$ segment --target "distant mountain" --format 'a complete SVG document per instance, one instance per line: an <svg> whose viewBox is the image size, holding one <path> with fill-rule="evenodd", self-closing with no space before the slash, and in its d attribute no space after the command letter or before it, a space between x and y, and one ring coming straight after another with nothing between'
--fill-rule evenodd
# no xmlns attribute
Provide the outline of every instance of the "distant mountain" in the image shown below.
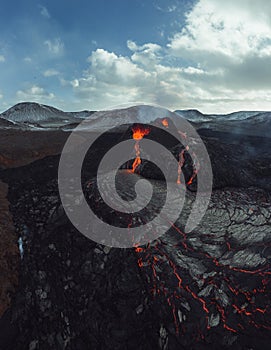
<svg viewBox="0 0 271 350"><path fill-rule="evenodd" d="M165 110L162 108L153 107L145 105L139 105L128 108L114 110L95 112L86 110L75 112L65 112L59 109L46 105L30 102L18 103L0 115L0 128L20 127L29 128L61 128L68 131L71 130L79 124L81 120L91 116L91 121L86 127L94 131L102 131L114 128L116 124L149 123L165 117ZM169 119L174 123L176 128L179 129L181 124L180 116L191 122L197 130L205 130L205 133L214 132L225 132L233 134L243 134L257 136L271 137L271 112L247 111L241 111L228 114L204 114L194 109L188 110L176 110L175 113L170 113Z"/></svg>
<svg viewBox="0 0 271 350"><path fill-rule="evenodd" d="M187 110L175 110L175 112L190 121L196 122L213 121L214 119L218 120L243 120L265 112L255 111L240 111L227 114L204 114L199 111L195 109L191 109Z"/></svg>
<svg viewBox="0 0 271 350"><path fill-rule="evenodd" d="M271 112L260 112L256 114L248 117L246 120L251 123L259 124L269 122L270 124L271 120Z"/></svg>
<svg viewBox="0 0 271 350"><path fill-rule="evenodd" d="M199 122L212 120L212 117L208 115L205 115L197 110L193 109L188 109L190 110L177 110L174 112L180 115L186 119L190 121Z"/></svg>
<svg viewBox="0 0 271 350"><path fill-rule="evenodd" d="M95 111L83 110L84 111L72 112L67 112L65 113L79 119L84 119L88 117L94 113L95 113Z"/></svg>
<svg viewBox="0 0 271 350"><path fill-rule="evenodd" d="M36 103L31 103L25 102L17 104L1 114L1 117L10 121L17 122L38 122L47 120L58 119L66 119L67 117L66 113L60 110L53 107Z"/></svg>
<svg viewBox="0 0 271 350"><path fill-rule="evenodd" d="M260 113L264 113L265 112L257 111L236 111L238 112L234 112L227 114L213 114L209 117L222 119L229 120L244 120L254 116Z"/></svg>
<svg viewBox="0 0 271 350"><path fill-rule="evenodd" d="M196 110L177 110L176 113L190 121L196 128L198 130L205 130L203 134L210 135L210 131L215 132L221 132L235 134L239 134L263 137L271 137L271 112L247 111L243 111L235 112L228 114L214 114L206 115Z"/></svg>
<svg viewBox="0 0 271 350"><path fill-rule="evenodd" d="M76 122L79 123L79 119L85 118L93 113L92 111L66 112L58 109L51 106L40 104L32 102L25 102L17 104L1 114L0 113L0 118L15 123L21 123L32 124L42 126L57 126L58 124L62 125L74 123Z"/></svg>

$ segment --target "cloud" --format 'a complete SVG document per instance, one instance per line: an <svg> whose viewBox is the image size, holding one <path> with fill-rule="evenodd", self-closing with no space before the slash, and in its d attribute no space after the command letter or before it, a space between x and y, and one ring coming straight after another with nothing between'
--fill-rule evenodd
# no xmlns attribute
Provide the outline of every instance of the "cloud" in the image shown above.
<svg viewBox="0 0 271 350"><path fill-rule="evenodd" d="M271 108L271 90L270 86L271 76L270 62L271 56L271 3L261 0L257 1L247 0L238 2L231 0L223 3L217 0L199 0L186 15L186 19L181 30L171 36L166 47L153 43L147 43L140 45L130 39L126 42L131 54L125 57L101 48L93 51L88 59L89 67L83 74L66 83L73 88L77 98L90 104L92 108L102 108L111 105L129 102L143 101L160 104L173 109L178 108L197 108L205 112L224 112L239 109L250 109L258 105L257 109Z"/></svg>
<svg viewBox="0 0 271 350"><path fill-rule="evenodd" d="M162 3L161 5L160 2L156 0L157 1L153 3L153 4L156 10L166 13L170 13L175 12L178 8L176 1L174 3L170 4L167 4L165 7Z"/></svg>
<svg viewBox="0 0 271 350"><path fill-rule="evenodd" d="M133 52L132 57L131 55L131 60L145 66L149 66L149 65L158 63L160 59L159 55L161 50L162 50L161 46L153 43L148 43L141 46L138 46L134 41L128 40L127 43L128 48Z"/></svg>
<svg viewBox="0 0 271 350"><path fill-rule="evenodd" d="M251 62L252 68L248 64L241 67L237 64L228 67L227 74L224 66L209 67L201 62L187 66L169 64L165 59L166 54L160 46L152 43L148 43L140 46L132 41L128 41L127 45L131 52L130 56L125 57L101 48L92 52L88 59L90 65L83 75L69 81L62 81L63 86L71 86L77 98L86 108L101 109L109 106L140 101L162 105L171 109L186 108L197 108L205 112L214 113L253 108L262 101L261 110L271 106L271 91L268 85L271 77L269 70L265 72L266 79L263 74L261 78L267 83L255 84L255 73L250 72L253 68L254 61ZM233 79L236 74L243 77L245 81ZM269 67L266 61L265 66Z"/></svg>
<svg viewBox="0 0 271 350"><path fill-rule="evenodd" d="M24 90L18 90L16 94L17 99L18 99L21 101L31 101L41 103L45 100L51 100L55 97L53 93L48 92L43 88L39 86L35 85L31 86L31 87Z"/></svg>
<svg viewBox="0 0 271 350"><path fill-rule="evenodd" d="M223 96L235 106L240 98L242 107L245 102L242 97L246 96L248 106L254 103L255 93L258 89L258 101L262 101L263 107L270 104L270 85L271 73L270 69L271 49L271 3L263 0L255 1L249 0L237 2L232 0L223 3L217 0L200 0L186 16L186 22L182 30L174 35L168 44L170 54L176 57L188 59L195 65L210 73L202 80L196 83L212 93L223 101ZM247 94L250 89L254 94Z"/></svg>
<svg viewBox="0 0 271 350"><path fill-rule="evenodd" d="M40 13L44 18L49 19L51 18L51 16L48 10L45 6L41 5L39 5L40 11Z"/></svg>
<svg viewBox="0 0 271 350"><path fill-rule="evenodd" d="M27 63L31 63L32 61L33 60L29 57L26 57L22 60Z"/></svg>
<svg viewBox="0 0 271 350"><path fill-rule="evenodd" d="M105 82L110 82L110 84L114 84L118 85L121 83L125 83L125 85L131 85L134 79L145 79L148 74L142 69L136 65L127 57L119 56L114 53L107 51L103 49L98 49L92 52L92 55L88 59L91 65L87 73L90 76L95 75L96 79Z"/></svg>
<svg viewBox="0 0 271 350"><path fill-rule="evenodd" d="M176 5L172 5L168 7L167 10L168 12L172 12L176 11L177 7Z"/></svg>
<svg viewBox="0 0 271 350"><path fill-rule="evenodd" d="M82 77L78 77L68 83L72 86L77 97L84 105L87 101L91 107L99 109L108 106L131 102L144 101L150 103L154 103L170 107L179 105L180 101L185 102L189 96L194 95L193 87L190 81L186 79L186 76L199 75L207 74L202 70L191 67L186 68L170 67L163 65L159 63L159 56L160 46L149 43L139 47L135 42L128 41L128 46L132 52L131 57L126 57L101 49L94 50L88 60L90 65ZM67 85L67 81L62 81L63 85ZM139 54L135 59L135 53Z"/></svg>
<svg viewBox="0 0 271 350"><path fill-rule="evenodd" d="M229 112L242 109L271 109L271 71L270 67L271 57L271 3L265 0L246 0L221 2L220 0L200 0L190 7L183 23L183 15L180 16L178 31L174 32L163 46L153 42L137 43L133 40L127 40L127 55L111 52L104 47L94 47L98 43L91 42L94 49L90 54L84 71L72 74L66 73L65 79L57 70L44 68L43 75L47 77L59 75L59 82L66 95L71 96L68 103L88 109L102 109L110 106L141 101L163 105L171 109L195 108L207 113ZM25 100L46 99L56 100L53 94L34 84L31 88L17 92L17 97ZM43 41L50 55L58 57L64 53L64 44L61 39L53 37ZM174 12L174 21L180 15L179 9L172 8L176 2L166 4L165 10Z"/></svg>
<svg viewBox="0 0 271 350"><path fill-rule="evenodd" d="M218 64L221 59L226 62L242 63L244 59L248 56L266 57L271 55L271 24L270 20L271 10L271 3L261 0L256 2L251 0L239 1L230 0L223 2L216 0L200 0L186 17L186 23L181 32L175 34L168 45L172 54L179 56L191 56L195 59L207 59L212 64Z"/></svg>
<svg viewBox="0 0 271 350"><path fill-rule="evenodd" d="M47 70L43 72L43 74L45 77L49 77L56 76L60 74L57 70L53 69L47 69Z"/></svg>
<svg viewBox="0 0 271 350"><path fill-rule="evenodd" d="M6 61L5 56L1 55L0 56L0 62L5 62Z"/></svg>
<svg viewBox="0 0 271 350"><path fill-rule="evenodd" d="M44 41L44 45L47 46L49 53L50 53L57 56L62 55L64 51L64 44L61 40L60 38L54 38L53 40L47 39L49 40Z"/></svg>

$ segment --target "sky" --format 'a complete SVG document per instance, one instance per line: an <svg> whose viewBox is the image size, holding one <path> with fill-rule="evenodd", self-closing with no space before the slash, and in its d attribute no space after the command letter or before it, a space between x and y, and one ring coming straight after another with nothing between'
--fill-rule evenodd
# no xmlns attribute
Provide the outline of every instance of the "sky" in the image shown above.
<svg viewBox="0 0 271 350"><path fill-rule="evenodd" d="M271 2L266 0L132 0L38 0L10 1L3 0L1 4L0 17L0 113L18 102L28 101L51 105L66 111L91 110L104 109L123 104L144 103L161 105L170 109L197 109L204 113L228 113L240 110L271 110Z"/></svg>

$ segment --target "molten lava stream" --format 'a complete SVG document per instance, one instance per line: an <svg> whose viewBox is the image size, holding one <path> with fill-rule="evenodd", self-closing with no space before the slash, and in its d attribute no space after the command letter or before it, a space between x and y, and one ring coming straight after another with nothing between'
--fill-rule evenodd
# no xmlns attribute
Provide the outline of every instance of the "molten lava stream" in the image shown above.
<svg viewBox="0 0 271 350"><path fill-rule="evenodd" d="M140 149L139 142L142 138L150 133L150 129L145 127L140 126L136 126L132 128L133 134L133 138L136 142L134 147L135 149L136 157L133 163L132 168L132 172L134 173L136 169L141 163L140 153Z"/></svg>
<svg viewBox="0 0 271 350"><path fill-rule="evenodd" d="M169 124L167 119L165 117L162 121L163 126L167 128L168 128Z"/></svg>

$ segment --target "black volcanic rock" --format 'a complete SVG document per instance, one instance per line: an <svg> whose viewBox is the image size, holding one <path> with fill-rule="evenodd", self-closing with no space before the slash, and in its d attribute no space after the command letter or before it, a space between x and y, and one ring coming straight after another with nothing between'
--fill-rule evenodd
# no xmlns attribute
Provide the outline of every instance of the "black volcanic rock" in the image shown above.
<svg viewBox="0 0 271 350"><path fill-rule="evenodd" d="M13 220L20 246L19 286L12 296L12 305L0 320L0 350L46 350L50 349L85 350L135 349L140 350L161 349L165 350L194 349L252 349L256 350L269 349L271 337L271 273L270 269L271 249L270 225L271 221L270 164L270 139L244 133L230 133L221 126L221 130L202 126L199 131L210 156L214 175L214 189L209 206L200 224L191 232L185 233L184 228L195 200L197 185L196 178L186 195L184 207L180 216L165 235L145 246L128 249L119 249L103 246L88 239L75 229L68 219L61 204L58 191L58 173L59 155L46 157L37 161L27 165L0 171L0 179L9 185L8 199ZM102 156L116 143L131 138L133 123L126 123L123 127L107 133L98 139L85 158L81 180L85 198L98 216L114 224L130 225L134 218L118 215L110 208L106 208L97 190L96 171ZM143 159L142 165L137 169L141 176L148 178L157 192L150 201L149 207L138 215L137 224L142 224L160 212L166 193L166 187L161 172ZM135 184L140 175L121 170L117 182L118 192L124 200L133 198ZM148 137L163 143L177 158L184 147L173 138L169 138L165 131L152 127ZM19 135L16 130L16 157L23 157L21 140L28 139L30 143L41 134L27 131ZM183 171L186 177L191 176L193 165L187 151ZM43 131L48 136L61 138L62 144L70 133ZM179 206L179 197L172 199L172 207ZM94 123L103 128L103 119ZM130 168L130 163L123 166Z"/></svg>
<svg viewBox="0 0 271 350"><path fill-rule="evenodd" d="M0 117L0 128L5 127L10 127L10 128L15 126L15 123L13 123L10 121Z"/></svg>
<svg viewBox="0 0 271 350"><path fill-rule="evenodd" d="M102 246L87 239L72 226L62 209L58 193L57 178L58 157L48 157L29 165L13 170L2 171L1 178L9 183L9 199L16 229L23 242L23 249L20 272L20 283L11 308L1 320L0 348L16 350L33 349L139 349L203 349L208 348L241 349L251 347L255 349L267 349L270 341L270 290L269 265L270 255L268 251L270 243L270 193L259 189L251 188L244 190L229 188L222 191L214 191L209 208L198 228L187 236L182 231L195 196L189 192L183 214L169 232L149 246L138 249L119 249ZM102 204L91 187L84 185L86 197L100 209ZM127 177L127 185L121 188L129 193L129 182L137 176ZM162 183L157 182L155 186L162 189ZM93 183L96 179L87 179Z"/></svg>
<svg viewBox="0 0 271 350"><path fill-rule="evenodd" d="M207 129L199 129L199 133L207 149L211 162L213 173L213 189L221 189L225 187L229 187L246 188L250 186L260 187L267 190L271 190L271 156L270 152L271 146L271 138L267 138L247 135L243 135L214 131ZM168 148L178 162L180 153L184 150L184 146L173 139L170 142L167 134L152 128L150 134L145 137L158 141ZM136 170L136 172L147 178L164 180L164 177L160 170L153 164L143 159L141 164ZM191 158L188 151L184 151L185 160L182 170L187 183L193 174L194 170ZM188 187L192 190L196 190L197 178L196 176L192 185ZM172 182L177 180L177 173L171 173ZM131 169L132 161L122 167ZM165 157L163 161L168 162L166 155L161 154L160 157ZM168 169L172 168L169 162ZM199 174L203 171L200 168Z"/></svg>

